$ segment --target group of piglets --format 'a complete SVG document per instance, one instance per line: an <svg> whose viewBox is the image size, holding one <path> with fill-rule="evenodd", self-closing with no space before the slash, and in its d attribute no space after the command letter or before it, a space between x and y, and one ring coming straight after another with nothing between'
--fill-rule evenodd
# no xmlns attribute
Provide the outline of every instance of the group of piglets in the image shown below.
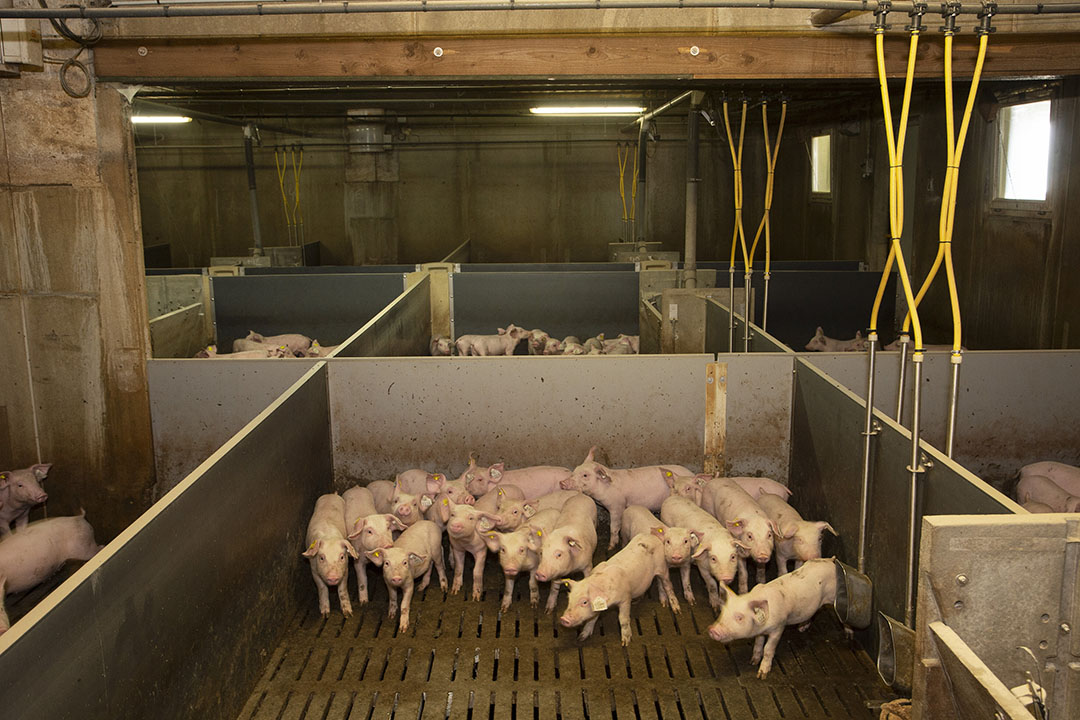
<svg viewBox="0 0 1080 720"><path fill-rule="evenodd" d="M804 349L814 352L861 352L867 350L867 341L861 331L857 331L854 338L847 340L842 340L829 337L825 334L822 327L818 326L813 337L807 343ZM923 351L951 351L953 346L949 344L923 344ZM896 351L901 349L901 340L897 339L882 347L883 351ZM911 354L914 350L914 342L908 342L906 346L907 353Z"/></svg>
<svg viewBox="0 0 1080 720"><path fill-rule="evenodd" d="M1031 513L1080 513L1080 468L1054 461L1044 461L1027 465L1021 468L1016 489L1017 500Z"/></svg>
<svg viewBox="0 0 1080 720"><path fill-rule="evenodd" d="M325 357L335 350L338 346L321 346L319 342L301 334L293 333L265 336L250 330L247 336L233 341L232 353L219 353L215 344L211 345L195 354L196 358L254 359L269 358L310 358Z"/></svg>
<svg viewBox="0 0 1080 720"><path fill-rule="evenodd" d="M94 530L85 519L85 511L76 516L52 518L28 523L31 508L46 502L48 496L42 486L51 468L51 464L36 464L27 468L0 472L0 635L11 627L4 603L5 595L28 591L43 582L72 560L87 561L100 549L94 538Z"/></svg>
<svg viewBox="0 0 1080 720"><path fill-rule="evenodd" d="M583 626L578 638L589 638L602 611L617 608L623 645L631 642L630 605L655 583L661 604L678 613L681 607L669 571L678 569L686 602L696 602L689 582L692 564L704 579L711 606L721 614L709 629L710 636L722 642L757 636L753 660L764 678L785 625L805 625L821 606L834 602L836 590L834 561L820 559L823 532L836 533L828 522L804 520L786 501L790 494L785 486L768 478L723 478L697 474L677 464L618 469L601 464L593 447L578 467L541 466L507 469L503 463L481 468L471 456L466 470L454 481L442 473L414 469L403 472L392 481L377 481L319 498L308 527L304 556L309 558L323 616L330 613L329 587L336 586L343 614L352 614L347 581L350 560L357 574L360 604L368 601L366 564L380 566L389 592L389 616L398 615L398 588L401 592L399 630L408 629L412 595L428 586L434 569L443 590L455 594L462 590L466 555L473 556L472 599L481 599L484 566L489 553L497 556L506 581L501 608L509 609L516 579L527 574L531 605L539 605L541 581L551 583L545 610L554 611L561 588L569 589L569 602L559 621L565 628ZM597 504L605 508L610 518L609 558L593 567L597 538ZM454 578L449 583L443 553L443 532L447 535ZM765 563L775 557L779 578L765 583ZM749 591L747 561L756 563L756 586ZM737 579L739 595L726 587Z"/></svg>
<svg viewBox="0 0 1080 720"><path fill-rule="evenodd" d="M430 355L435 356L449 356L455 354L462 356L514 355L520 344L525 343L529 355L586 355L609 354L637 354L639 350L639 336L619 334L616 338L607 339L603 333L587 339L583 342L576 336L567 336L561 340L540 329L530 330L511 324L504 328L498 328L496 335L461 335L455 342L443 335L433 335L430 344Z"/></svg>

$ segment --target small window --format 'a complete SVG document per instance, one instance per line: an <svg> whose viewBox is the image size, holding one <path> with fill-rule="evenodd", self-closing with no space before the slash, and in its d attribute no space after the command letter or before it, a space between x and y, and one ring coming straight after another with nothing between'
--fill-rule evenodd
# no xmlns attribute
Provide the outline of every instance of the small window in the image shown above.
<svg viewBox="0 0 1080 720"><path fill-rule="evenodd" d="M811 174L811 193L821 195L831 194L831 136L827 134L812 137L810 146Z"/></svg>
<svg viewBox="0 0 1080 720"><path fill-rule="evenodd" d="M1047 197L1051 135L1050 100L1003 107L998 118L999 137L998 142L996 199L1003 200L1045 202Z"/></svg>

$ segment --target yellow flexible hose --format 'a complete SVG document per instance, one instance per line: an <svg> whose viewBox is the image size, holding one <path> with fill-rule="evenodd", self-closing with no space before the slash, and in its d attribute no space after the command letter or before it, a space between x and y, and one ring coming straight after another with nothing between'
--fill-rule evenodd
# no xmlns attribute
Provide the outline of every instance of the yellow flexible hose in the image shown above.
<svg viewBox="0 0 1080 720"><path fill-rule="evenodd" d="M619 189L622 206L622 218L625 223L628 219L624 182L625 167L629 157L630 149L629 145L627 146L625 156L623 152L621 145L617 144L616 148L619 168Z"/></svg>
<svg viewBox="0 0 1080 720"><path fill-rule="evenodd" d="M734 269L737 243L741 243L745 272L749 273L751 269L746 243L742 217L742 204L743 198L741 165L747 106L747 101L742 102L742 114L737 151L732 133L728 110L728 104L725 100L723 104L723 113L728 142L733 162L735 222L734 226L731 252L730 267Z"/></svg>
<svg viewBox="0 0 1080 720"><path fill-rule="evenodd" d="M771 150L767 117L767 103L762 104L762 120L767 176L763 215L751 246L749 255L751 262L754 260L758 243L764 230L765 244L765 263L764 276L767 280L770 274L771 252L770 214L773 196L776 163L786 119L787 100L782 103L781 115L774 149Z"/></svg>
<svg viewBox="0 0 1080 720"><path fill-rule="evenodd" d="M634 221L636 213L636 200L639 172L639 159L640 147L634 149L634 162L632 178L631 201L629 220ZM631 241L636 242L636 238L631 238Z"/></svg>
<svg viewBox="0 0 1080 720"><path fill-rule="evenodd" d="M953 326L953 355L958 355L962 346L962 324L952 258L951 245L954 222L960 162L988 45L988 33L980 36L977 60L962 119L959 135L954 138L955 130L952 63L953 32L946 32L944 64L945 74L945 102L947 134L947 165L942 194L942 203L939 218L939 248L933 264L915 300L916 308L926 294L944 261L949 292ZM908 328L911 321L910 312L904 323L904 331Z"/></svg>
<svg viewBox="0 0 1080 720"><path fill-rule="evenodd" d="M894 138L892 116L885 67L883 42L884 28L875 28L875 45L878 73L890 166L889 208L891 249L889 256L897 266L907 303L912 310L912 317L915 339L915 350L912 361L922 362L922 331L914 301L914 297L900 242L903 226L903 196L902 159L910 101L919 31L912 30L899 131L899 135ZM877 323L885 282L881 282L875 299L869 331L876 335ZM887 262L886 273L891 269L891 265ZM883 281L888 276L883 273Z"/></svg>
<svg viewBox="0 0 1080 720"><path fill-rule="evenodd" d="M294 199L294 208L293 212L294 222L298 227L303 225L303 217L300 202L300 180L302 171L303 159L303 147L301 146L299 150L299 164L297 161L294 149L293 154ZM301 238L297 238L298 244Z"/></svg>
<svg viewBox="0 0 1080 720"><path fill-rule="evenodd" d="M286 221L288 234L291 242L293 221L290 217L288 201L285 190L284 183L284 178L288 168L288 156L283 149L281 155L285 164L283 168L280 162L277 149L275 148L274 153L275 165L279 182L279 187L283 203L283 209Z"/></svg>

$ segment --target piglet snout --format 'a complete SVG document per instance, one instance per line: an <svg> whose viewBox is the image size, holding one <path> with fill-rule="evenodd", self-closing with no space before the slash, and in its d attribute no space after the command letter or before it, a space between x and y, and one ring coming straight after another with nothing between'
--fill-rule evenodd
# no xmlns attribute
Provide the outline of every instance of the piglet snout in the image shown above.
<svg viewBox="0 0 1080 720"><path fill-rule="evenodd" d="M562 626L566 627L570 627L572 622L568 616L562 616L559 621Z"/></svg>
<svg viewBox="0 0 1080 720"><path fill-rule="evenodd" d="M33 503L41 503L45 502L48 498L47 492L41 491L33 499Z"/></svg>
<svg viewBox="0 0 1080 720"><path fill-rule="evenodd" d="M397 508L396 513L399 517L406 517L411 515L412 509L407 505L402 505Z"/></svg>
<svg viewBox="0 0 1080 720"><path fill-rule="evenodd" d="M725 634L718 628L714 627L710 627L708 631L711 638L719 642L725 642Z"/></svg>
<svg viewBox="0 0 1080 720"><path fill-rule="evenodd" d="M340 582L340 576L328 576L324 579L328 585L335 586Z"/></svg>
<svg viewBox="0 0 1080 720"><path fill-rule="evenodd" d="M681 554L675 554L677 555L672 555L672 561L676 563L681 563L683 559L683 558Z"/></svg>

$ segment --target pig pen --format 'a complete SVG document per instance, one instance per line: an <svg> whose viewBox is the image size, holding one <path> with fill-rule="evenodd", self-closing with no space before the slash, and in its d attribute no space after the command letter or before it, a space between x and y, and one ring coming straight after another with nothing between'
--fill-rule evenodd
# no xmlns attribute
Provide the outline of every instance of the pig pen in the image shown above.
<svg viewBox="0 0 1080 720"><path fill-rule="evenodd" d="M836 617L824 611L807 634L786 631L771 677L759 682L749 664L750 641L721 646L702 634L713 615L702 603L675 617L649 597L634 606L634 642L622 649L611 617L603 619L601 634L583 645L519 599L507 614L498 612L498 572L489 567L483 600L475 604L431 588L416 598L412 627L402 638L385 616L386 595L375 575L373 602L345 622L336 607L327 621L318 617L307 563L300 556L307 516L318 494L418 466L460 472L470 451L486 462L577 464L591 443L600 442L613 466L669 462L789 478L800 511L831 520L842 538L824 549L851 562L851 476L844 467L853 459L848 426L862 421L858 398L791 353L732 355L542 358L344 358L276 363L153 361L155 441L173 446L174 468L196 467L147 513L0 639L0 697L22 717L397 717L487 717L615 718L877 717L871 706L890 697L866 652L844 640ZM1009 502L943 458L936 464L927 512L1010 512ZM881 609L902 605L902 568L895 563L894 535L907 526L885 498L875 519L874 580ZM885 461L875 478L885 494L905 485L907 472ZM205 461L205 446L184 451L186 438L226 435L241 428ZM228 422L205 410L216 389L234 394ZM280 396L261 412L245 388ZM903 443L903 430L886 422L886 436Z"/></svg>
<svg viewBox="0 0 1080 720"><path fill-rule="evenodd" d="M362 274L310 275L219 276L210 278L216 343L223 352L231 351L233 340L246 336L251 329L264 335L301 333L327 346L339 345L402 293L407 286L406 275L393 273L368 273Z"/></svg>

